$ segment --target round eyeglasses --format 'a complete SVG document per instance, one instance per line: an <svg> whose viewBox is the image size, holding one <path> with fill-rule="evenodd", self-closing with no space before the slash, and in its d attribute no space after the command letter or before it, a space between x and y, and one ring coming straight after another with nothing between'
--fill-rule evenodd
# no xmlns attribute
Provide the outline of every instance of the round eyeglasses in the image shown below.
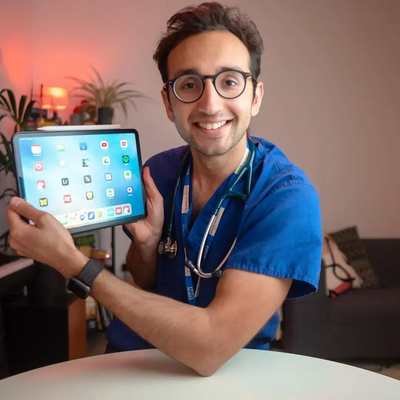
<svg viewBox="0 0 400 400"><path fill-rule="evenodd" d="M246 90L247 78L253 76L249 73L233 70L225 70L227 71L222 71L215 75L202 76L194 73L183 75L171 80L167 81L164 90L168 90L168 86L172 87L173 92L177 99L185 103L190 103L195 102L201 98L205 89L205 79L211 79L218 94L225 99L233 99L238 97ZM256 86L257 81L252 79Z"/></svg>

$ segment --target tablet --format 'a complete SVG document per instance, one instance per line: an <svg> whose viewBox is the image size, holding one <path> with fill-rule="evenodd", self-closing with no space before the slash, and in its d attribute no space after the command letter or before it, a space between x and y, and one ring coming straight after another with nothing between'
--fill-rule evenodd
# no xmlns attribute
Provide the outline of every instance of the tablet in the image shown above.
<svg viewBox="0 0 400 400"><path fill-rule="evenodd" d="M40 210L50 213L66 228L72 233L82 232L134 222L145 217L145 192L142 180L142 165L138 132L134 129L122 129L104 130L84 131L86 130L54 132L50 131L36 132L23 132L14 134L12 141L15 169L19 196Z"/></svg>

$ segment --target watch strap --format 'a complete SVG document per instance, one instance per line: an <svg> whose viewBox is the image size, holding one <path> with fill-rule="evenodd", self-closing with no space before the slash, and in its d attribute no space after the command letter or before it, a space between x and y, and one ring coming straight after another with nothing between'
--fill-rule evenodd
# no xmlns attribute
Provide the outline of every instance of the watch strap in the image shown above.
<svg viewBox="0 0 400 400"><path fill-rule="evenodd" d="M98 275L104 268L102 264L97 261L93 259L90 259L78 276L76 278L91 288L93 283L93 282Z"/></svg>

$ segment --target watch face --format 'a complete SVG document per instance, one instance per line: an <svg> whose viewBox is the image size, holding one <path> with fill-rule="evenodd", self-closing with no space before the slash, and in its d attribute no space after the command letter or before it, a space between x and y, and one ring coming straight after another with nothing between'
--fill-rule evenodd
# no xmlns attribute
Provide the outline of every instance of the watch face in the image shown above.
<svg viewBox="0 0 400 400"><path fill-rule="evenodd" d="M89 296L91 288L85 284L81 281L75 278L73 278L69 281L68 285L68 289L80 298L85 299Z"/></svg>

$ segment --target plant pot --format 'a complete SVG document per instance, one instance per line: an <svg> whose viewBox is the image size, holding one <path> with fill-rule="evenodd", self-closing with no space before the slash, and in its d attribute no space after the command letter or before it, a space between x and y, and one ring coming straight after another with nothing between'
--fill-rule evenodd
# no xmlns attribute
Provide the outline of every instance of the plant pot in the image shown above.
<svg viewBox="0 0 400 400"><path fill-rule="evenodd" d="M98 110L98 115L97 124L110 124L112 123L113 115L113 109L109 107L99 107Z"/></svg>

